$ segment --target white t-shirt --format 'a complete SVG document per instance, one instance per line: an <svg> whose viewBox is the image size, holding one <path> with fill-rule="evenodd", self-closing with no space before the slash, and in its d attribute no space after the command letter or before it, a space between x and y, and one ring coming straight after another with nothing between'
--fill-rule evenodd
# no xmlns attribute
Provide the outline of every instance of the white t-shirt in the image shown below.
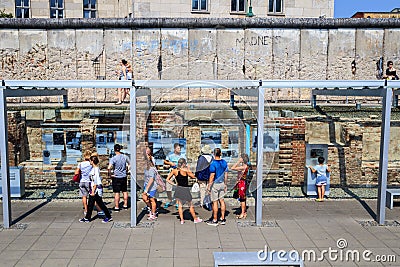
<svg viewBox="0 0 400 267"><path fill-rule="evenodd" d="M89 161L86 160L82 162L78 165L78 167L81 171L81 178L80 182L90 182L90 176L89 176L92 169L93 168Z"/></svg>
<svg viewBox="0 0 400 267"><path fill-rule="evenodd" d="M93 184L97 186L96 189L96 193L100 196L102 196L103 192L102 183L100 175L100 169L97 167L93 167L90 173L90 184L91 182L90 188L92 188Z"/></svg>

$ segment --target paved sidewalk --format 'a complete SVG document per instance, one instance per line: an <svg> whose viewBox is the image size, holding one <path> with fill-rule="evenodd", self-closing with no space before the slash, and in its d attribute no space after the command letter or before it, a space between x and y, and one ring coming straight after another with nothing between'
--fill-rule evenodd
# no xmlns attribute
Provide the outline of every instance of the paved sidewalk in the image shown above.
<svg viewBox="0 0 400 267"><path fill-rule="evenodd" d="M321 203L306 199L299 200L287 199L265 199L263 210L263 227L253 226L254 218L254 207L250 207L246 220L237 220L234 214L236 202L230 201L226 225L210 226L204 223L195 224L189 220L181 226L174 207L162 210L158 220L152 224L144 218L137 228L129 228L130 210L112 214L115 221L104 225L99 218L90 223L81 223L77 220L83 216L80 201L53 200L49 202L39 201L12 201L13 218L16 222L11 229L0 229L0 266L133 266L170 267L213 266L213 251L260 251L266 245L272 250L296 250L301 254L306 250L316 252L316 260L305 260L305 266L400 266L400 209L398 205L392 210L387 210L388 226L373 226L373 220L369 212L376 210L376 200L361 201L353 200L331 200ZM369 258L374 259L378 256L397 262L367 262L362 257L365 250L370 250ZM346 261L345 255L358 250L361 261ZM208 218L211 213L197 207L196 211L201 218ZM331 249L339 251L330 255L325 252L323 261L318 261L322 251ZM138 202L139 208L143 207L142 202ZM112 202L107 205L112 208ZM343 256L340 261L340 252Z"/></svg>

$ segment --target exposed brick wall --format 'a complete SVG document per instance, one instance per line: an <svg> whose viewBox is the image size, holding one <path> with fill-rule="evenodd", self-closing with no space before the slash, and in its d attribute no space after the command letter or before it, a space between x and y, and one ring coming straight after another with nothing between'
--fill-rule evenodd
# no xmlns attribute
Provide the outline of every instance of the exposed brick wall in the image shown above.
<svg viewBox="0 0 400 267"><path fill-rule="evenodd" d="M278 152L264 152L264 168L269 171L264 177L267 184L290 185L300 185L304 182L305 150L306 141L311 140L323 144L328 144L328 163L331 167L331 184L356 186L361 185L377 185L379 157L380 121L367 119L351 119L329 118L321 117L310 117L286 118L282 117L265 119L265 124L275 124L280 131ZM42 161L42 153L44 145L42 139L42 134L49 132L47 128L42 128L39 120L29 121L28 127L20 112L8 112L10 166L19 165L25 166L26 182L26 187L56 187L70 184L71 176L76 165L60 161L58 164L44 165ZM201 136L201 127L197 125L187 125L182 112L175 111L153 111L150 115L145 112L137 112L137 157L138 175L142 174L143 158L143 150L148 144L148 128L151 124L153 128L167 130L172 137L183 137L187 139L187 156L191 165L194 167L200 150ZM399 143L397 133L400 129L398 122L392 121L392 131L389 157L388 180L388 185L400 185L400 177L398 170L400 166ZM82 135L82 151L88 149L94 152L96 145L96 130L98 119L85 118L79 121ZM105 172L108 162L108 155L101 155L101 170ZM228 133L231 129L226 127L222 140L225 147L228 141ZM256 151L251 151L250 155L252 162L256 163ZM333 126L332 121L337 126L333 137L332 130L327 125ZM239 143L244 143L243 137L239 137ZM243 149L240 145L238 153L242 153ZM320 130L308 126L313 124ZM110 180L104 180L104 184L109 184Z"/></svg>

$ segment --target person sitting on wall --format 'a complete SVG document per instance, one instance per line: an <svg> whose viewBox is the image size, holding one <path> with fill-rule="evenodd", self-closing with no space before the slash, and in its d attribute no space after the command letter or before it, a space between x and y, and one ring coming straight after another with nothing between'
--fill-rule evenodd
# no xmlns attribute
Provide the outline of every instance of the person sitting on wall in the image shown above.
<svg viewBox="0 0 400 267"><path fill-rule="evenodd" d="M392 61L388 61L387 64L388 69L387 67L384 77L383 75L384 80L385 79L390 80L399 80L399 76L397 75L396 70L393 66L393 62Z"/></svg>

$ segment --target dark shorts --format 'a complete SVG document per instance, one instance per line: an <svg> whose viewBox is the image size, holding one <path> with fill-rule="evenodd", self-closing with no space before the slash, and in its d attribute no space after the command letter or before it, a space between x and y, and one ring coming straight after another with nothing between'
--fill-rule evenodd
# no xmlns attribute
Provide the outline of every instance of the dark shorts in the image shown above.
<svg viewBox="0 0 400 267"><path fill-rule="evenodd" d="M112 184L113 192L116 193L123 192L127 192L127 177L123 177L125 178L113 178L112 180Z"/></svg>
<svg viewBox="0 0 400 267"><path fill-rule="evenodd" d="M183 204L187 202L191 202L192 200L192 196L190 191L191 187L185 187L177 186L175 192L175 198L181 201L182 203Z"/></svg>

